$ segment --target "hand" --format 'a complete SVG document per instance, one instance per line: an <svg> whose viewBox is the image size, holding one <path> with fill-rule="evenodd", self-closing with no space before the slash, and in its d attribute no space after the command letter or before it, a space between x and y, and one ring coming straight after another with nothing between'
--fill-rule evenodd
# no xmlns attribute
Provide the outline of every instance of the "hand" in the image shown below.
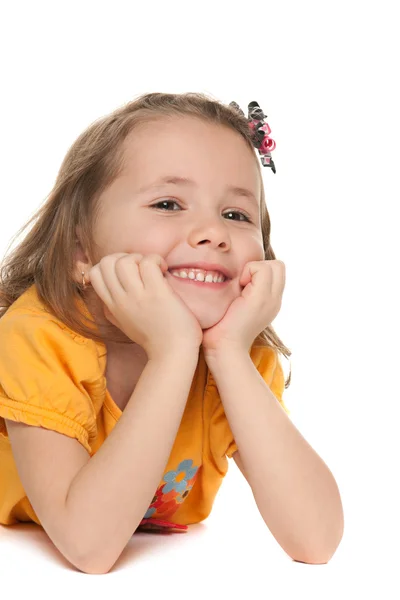
<svg viewBox="0 0 400 600"><path fill-rule="evenodd" d="M163 275L168 269L168 265L160 255L152 254L144 256L140 254L116 253L103 257L89 272L90 280L96 292L104 304L105 317L128 336L131 340L143 347L149 359L166 355L174 348L199 350L202 338L202 330L195 316L171 287Z"/></svg>
<svg viewBox="0 0 400 600"><path fill-rule="evenodd" d="M240 296L233 301L222 319L215 325L203 331L203 338L202 345L205 356L210 356L221 350L230 347L242 349L248 352L257 336L272 322L280 311L283 292L285 285L285 264L278 260L250 261L245 265L239 280L240 285L244 287Z"/></svg>

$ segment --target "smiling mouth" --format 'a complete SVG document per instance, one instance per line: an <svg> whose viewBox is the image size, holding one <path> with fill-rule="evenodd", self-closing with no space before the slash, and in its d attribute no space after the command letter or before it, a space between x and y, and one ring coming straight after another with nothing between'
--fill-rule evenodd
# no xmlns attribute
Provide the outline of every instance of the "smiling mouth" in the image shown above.
<svg viewBox="0 0 400 600"><path fill-rule="evenodd" d="M192 279L188 277L184 278L172 274L168 270L166 274L170 277L183 283L183 284L197 286L202 288L211 289L211 288L220 289L227 286L227 285L231 279L227 278L222 282L218 282L216 283L212 282L200 281L196 279Z"/></svg>

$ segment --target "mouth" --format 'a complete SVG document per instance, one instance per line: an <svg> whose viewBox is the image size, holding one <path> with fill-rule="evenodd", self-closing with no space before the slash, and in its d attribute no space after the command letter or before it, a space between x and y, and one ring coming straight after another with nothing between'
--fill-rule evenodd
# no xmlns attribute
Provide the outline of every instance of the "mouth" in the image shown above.
<svg viewBox="0 0 400 600"><path fill-rule="evenodd" d="M226 278L224 281L215 283L213 282L207 282L189 278L189 277L184 278L174 275L172 275L170 271L166 271L166 277L176 280L184 285L189 285L205 289L213 289L218 290L224 288L228 285L231 280L230 278Z"/></svg>

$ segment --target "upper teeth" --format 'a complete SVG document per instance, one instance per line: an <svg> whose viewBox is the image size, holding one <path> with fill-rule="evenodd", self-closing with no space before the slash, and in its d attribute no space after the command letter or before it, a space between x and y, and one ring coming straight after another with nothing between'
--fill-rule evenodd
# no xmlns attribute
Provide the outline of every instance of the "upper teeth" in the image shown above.
<svg viewBox="0 0 400 600"><path fill-rule="evenodd" d="M212 282L216 283L225 281L225 276L218 272L212 271L206 271L199 269L180 269L178 270L171 270L171 274L178 277L194 279L198 281L208 282Z"/></svg>

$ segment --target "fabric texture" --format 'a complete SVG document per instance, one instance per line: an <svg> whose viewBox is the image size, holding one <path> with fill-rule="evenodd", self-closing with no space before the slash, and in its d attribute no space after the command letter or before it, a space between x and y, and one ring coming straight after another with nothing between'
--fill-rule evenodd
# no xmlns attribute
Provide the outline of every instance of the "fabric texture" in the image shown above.
<svg viewBox="0 0 400 600"><path fill-rule="evenodd" d="M14 460L4 418L52 430L77 440L92 457L111 433L122 413L108 391L105 373L107 354L105 345L77 334L49 312L39 298L36 287L32 285L8 310L0 320L0 524L7 525L31 521L41 524L23 488ZM200 350L198 362L179 429L162 479L138 529L144 531L185 531L188 525L202 521L210 514L214 500L228 469L228 461L237 449L215 382ZM254 364L286 412L290 414L282 399L284 387L284 374L276 352L273 348L253 347L250 354ZM83 313L91 315L82 300Z"/></svg>

